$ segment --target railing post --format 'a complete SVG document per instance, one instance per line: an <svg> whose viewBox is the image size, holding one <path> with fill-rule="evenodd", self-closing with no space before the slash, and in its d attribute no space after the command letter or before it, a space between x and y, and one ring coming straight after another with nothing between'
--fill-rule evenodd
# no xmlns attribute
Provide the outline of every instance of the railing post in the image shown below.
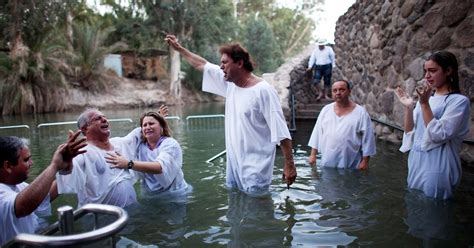
<svg viewBox="0 0 474 248"><path fill-rule="evenodd" d="M58 212L59 230L61 234L62 235L68 235L73 234L73 227L74 221L73 208L70 206L62 206L60 207L57 209Z"/></svg>

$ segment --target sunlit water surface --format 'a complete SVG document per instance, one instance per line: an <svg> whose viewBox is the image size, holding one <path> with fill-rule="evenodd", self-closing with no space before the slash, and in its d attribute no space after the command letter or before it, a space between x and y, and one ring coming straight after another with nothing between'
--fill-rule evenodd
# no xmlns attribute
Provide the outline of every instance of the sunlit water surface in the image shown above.
<svg viewBox="0 0 474 248"><path fill-rule="evenodd" d="M194 247L291 247L341 246L404 247L445 247L449 246L470 247L474 244L474 208L473 171L468 169L464 170L463 180L454 200L446 202L429 199L416 192L406 190L407 156L398 151L398 145L377 140L377 155L371 158L369 171L360 171L313 168L307 164L308 149L307 144L314 122L297 122L297 131L293 134L295 162L297 166L298 180L288 190L281 180L283 162L281 152L277 151L271 195L263 197L253 197L225 188L225 155L207 164L207 160L225 149L223 121L220 117L203 120L186 121L185 117L190 115L223 114L224 109L222 104L201 104L194 106L170 107L170 114L179 116L182 120L169 120L174 136L183 147L185 180L194 187L190 195L177 199L162 198L144 194L137 183L139 204L127 208L130 218L128 225L119 235L127 241L143 245ZM23 128L0 130L0 135L15 135L29 138L35 164L31 171L29 182L48 164L55 147L66 139L67 130L76 127L72 125L36 128L39 123L76 120L79 112L69 113L4 117L0 121L0 126L26 124L30 129ZM140 114L149 109L103 110L109 118L131 118L133 122L112 122L112 136L124 136L137 125ZM76 199L74 195L59 196L53 205L54 209L65 204L76 206ZM55 221L54 215L49 221Z"/></svg>

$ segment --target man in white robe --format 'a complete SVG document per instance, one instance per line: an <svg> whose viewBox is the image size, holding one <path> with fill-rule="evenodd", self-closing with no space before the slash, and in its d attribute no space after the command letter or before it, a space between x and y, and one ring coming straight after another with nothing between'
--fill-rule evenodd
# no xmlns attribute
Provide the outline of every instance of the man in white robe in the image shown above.
<svg viewBox="0 0 474 248"><path fill-rule="evenodd" d="M269 84L253 74L253 65L247 51L238 44L227 45L220 48L221 58L221 66L212 64L200 56L191 52L179 44L175 36L169 34L165 40L189 62L196 69L204 72L203 81L203 91L216 94L226 98L225 117L225 131L227 158L226 183L227 187L236 188L250 194L259 194L268 191L271 182L276 151L276 145L280 145L285 159L283 177L289 187L296 178L296 168L293 161L291 137L285 121L276 90Z"/></svg>
<svg viewBox="0 0 474 248"><path fill-rule="evenodd" d="M320 113L308 144L312 148L310 156L308 160L311 165L316 165L316 156L319 151L321 154L321 167L329 167L359 169L363 170L368 168L369 158L376 153L374 133L370 117L366 110L361 106L353 102L349 98L351 92L350 85L347 81L337 81L332 86L332 94L334 102L325 106Z"/></svg>
<svg viewBox="0 0 474 248"><path fill-rule="evenodd" d="M72 158L77 155L84 152L79 150L86 145L84 138L76 140L80 132L70 135L67 143L59 146L54 154L50 165L29 184L25 182L28 178L29 170L33 164L30 151L24 139L16 137L0 137L0 246L12 239L18 234L23 233L33 234L39 227L39 220L38 216L46 216L51 214L51 208L50 201L54 200L57 196L57 189L54 181L56 172L69 169L72 165Z"/></svg>
<svg viewBox="0 0 474 248"><path fill-rule="evenodd" d="M87 153L77 156L73 161L74 166L70 174L65 175L57 174L58 191L60 194L67 193L76 193L78 197L78 207L88 203L94 203L114 205L121 207L125 207L136 202L136 193L133 185L136 180L133 174L128 169L112 168L106 161L107 153L116 152L128 159L134 159L136 155L136 151L140 140L140 128L137 128L125 137L119 137L109 138L110 134L109 123L105 115L96 109L87 109L78 117L78 126L86 137L88 144L86 147Z"/></svg>

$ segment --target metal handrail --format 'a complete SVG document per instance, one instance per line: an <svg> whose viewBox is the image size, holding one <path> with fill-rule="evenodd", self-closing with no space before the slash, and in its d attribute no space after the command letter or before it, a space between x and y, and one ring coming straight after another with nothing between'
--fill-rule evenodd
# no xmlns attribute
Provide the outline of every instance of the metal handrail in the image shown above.
<svg viewBox="0 0 474 248"><path fill-rule="evenodd" d="M38 128L42 127L51 126L66 125L73 124L77 124L77 121L67 121L63 122L56 122L46 123L42 123L37 126ZM118 119L108 119L109 122L114 122L127 121L131 123L133 123L133 120L129 118L120 118Z"/></svg>
<svg viewBox="0 0 474 248"><path fill-rule="evenodd" d="M28 129L31 128L27 125L13 125L11 126L0 126L0 129L4 129L19 128L26 128Z"/></svg>
<svg viewBox="0 0 474 248"><path fill-rule="evenodd" d="M186 121L191 120L189 119L194 119L211 118L223 118L226 116L223 114L216 114L214 115L191 115L186 117Z"/></svg>
<svg viewBox="0 0 474 248"><path fill-rule="evenodd" d="M178 116L166 116L165 119L168 120L180 120L180 117Z"/></svg>
<svg viewBox="0 0 474 248"><path fill-rule="evenodd" d="M45 231L41 233L45 235L31 234L20 234L16 236L3 247L15 247L19 245L50 246L59 247L75 245L82 245L91 243L113 236L124 228L128 221L129 217L127 212L123 209L117 206L98 204L87 204L74 212L74 221L89 213L97 214L98 213L113 215L119 217L116 221L108 225L95 230L83 233L63 236L44 236L47 235L51 235L59 231L60 223L57 222L48 227L49 228Z"/></svg>
<svg viewBox="0 0 474 248"><path fill-rule="evenodd" d="M290 88L291 94L291 119L289 131L295 132L296 130L296 116L295 97L291 89Z"/></svg>
<svg viewBox="0 0 474 248"><path fill-rule="evenodd" d="M212 157L207 160L206 159L206 163L209 163L218 158L227 152L225 151L227 150L225 150L221 152Z"/></svg>

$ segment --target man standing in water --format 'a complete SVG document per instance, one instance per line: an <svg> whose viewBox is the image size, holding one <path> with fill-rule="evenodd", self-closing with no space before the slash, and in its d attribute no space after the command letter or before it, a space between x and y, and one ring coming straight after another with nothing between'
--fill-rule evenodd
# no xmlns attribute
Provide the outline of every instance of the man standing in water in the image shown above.
<svg viewBox="0 0 474 248"><path fill-rule="evenodd" d="M136 194L133 186L134 178L128 169L111 168L105 159L108 152L116 152L122 155L128 160L135 158L136 149L140 141L140 128L134 129L130 134L125 137L121 137L109 138L110 134L109 124L108 120L104 114L98 110L92 108L84 111L79 117L77 121L78 127L87 139L87 153L80 155L73 160L74 166L72 172L67 175L57 175L58 190L60 194L65 193L77 193L78 197L78 205L82 206L87 203L109 204L121 207L125 207L136 202ZM128 166L133 167L133 163Z"/></svg>
<svg viewBox="0 0 474 248"><path fill-rule="evenodd" d="M271 183L276 150L276 145L280 144L285 159L283 177L288 186L294 182L297 174L293 159L291 138L276 91L273 87L261 78L252 73L254 67L248 52L238 44L225 45L220 48L221 62L220 66L210 63L200 56L182 47L174 35L167 35L165 39L169 45L177 51L196 69L204 72L202 90L226 97L225 117L225 130L227 157L226 185L231 188L237 188L242 191L251 194L259 194L267 192Z"/></svg>
<svg viewBox="0 0 474 248"><path fill-rule="evenodd" d="M316 165L316 156L318 151L322 153L321 162L321 167L327 167L360 169L363 170L368 169L369 157L376 154L374 133L370 116L364 108L349 99L351 88L349 83L343 79L335 82L332 86L332 95L334 102L323 107L319 115L308 145L312 148L309 160L310 165Z"/></svg>
<svg viewBox="0 0 474 248"><path fill-rule="evenodd" d="M14 136L0 137L0 246L4 245L7 241L13 238L20 233L34 233L39 226L37 214L50 215L51 210L50 201L54 200L57 196L57 188L54 180L56 172L61 172L71 169L73 157L85 152L85 150L79 150L86 145L84 138L78 139L79 131L73 134L71 130L67 143L59 146L55 152L51 161L50 165L45 168L40 175L33 180L31 184L26 183L28 176L29 170L33 164L30 151L25 140Z"/></svg>
<svg viewBox="0 0 474 248"><path fill-rule="evenodd" d="M109 122L105 115L97 109L89 108L84 111L78 118L77 125L87 139L88 143L86 148L88 152L77 157L73 160L74 168L69 174L57 175L58 190L60 194L65 193L77 193L78 197L78 205L82 206L87 203L109 204L121 207L125 207L136 202L136 193L133 186L136 179L130 170L134 165L132 160L136 158L136 154L138 146L141 141L141 128L136 128L130 132L127 136L110 138L110 133ZM121 155L129 161L127 169L111 168L111 164L107 163L106 158L111 153L116 153ZM168 109L166 105L162 105L157 112L163 116L168 116Z"/></svg>

